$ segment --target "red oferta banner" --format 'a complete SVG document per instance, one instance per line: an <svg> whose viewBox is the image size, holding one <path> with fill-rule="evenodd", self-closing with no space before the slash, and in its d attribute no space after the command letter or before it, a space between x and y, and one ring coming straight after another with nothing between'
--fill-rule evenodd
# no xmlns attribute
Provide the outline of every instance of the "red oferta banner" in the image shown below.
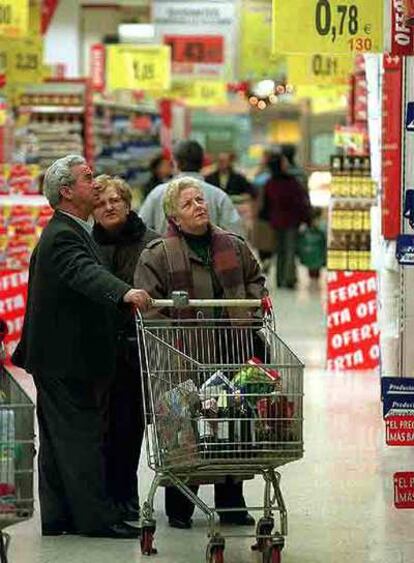
<svg viewBox="0 0 414 563"><path fill-rule="evenodd" d="M9 271L5 270L0 275L0 318L7 322L8 333L5 339L6 349L6 360L9 360L20 338L23 325L27 296L28 271Z"/></svg>
<svg viewBox="0 0 414 563"><path fill-rule="evenodd" d="M327 362L328 370L335 371L358 370L367 370L376 369L379 365L379 330L377 320L377 277L375 272L330 272L328 279L328 293L327 316L328 325Z"/></svg>

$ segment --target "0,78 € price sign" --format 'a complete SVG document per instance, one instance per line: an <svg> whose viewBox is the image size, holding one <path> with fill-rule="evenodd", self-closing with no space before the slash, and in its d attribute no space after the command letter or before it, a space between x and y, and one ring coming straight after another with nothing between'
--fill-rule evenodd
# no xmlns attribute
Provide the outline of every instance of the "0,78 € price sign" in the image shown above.
<svg viewBox="0 0 414 563"><path fill-rule="evenodd" d="M158 91L166 90L170 87L171 73L171 50L170 46L158 45L148 45L138 46L137 45L112 45L107 48L106 68L107 78L107 82L109 89L151 90Z"/></svg>
<svg viewBox="0 0 414 563"><path fill-rule="evenodd" d="M289 0L273 0L273 48L275 52L288 54L301 53L318 53L341 54L379 52L383 51L383 2L378 0ZM297 16L292 18L292 13Z"/></svg>

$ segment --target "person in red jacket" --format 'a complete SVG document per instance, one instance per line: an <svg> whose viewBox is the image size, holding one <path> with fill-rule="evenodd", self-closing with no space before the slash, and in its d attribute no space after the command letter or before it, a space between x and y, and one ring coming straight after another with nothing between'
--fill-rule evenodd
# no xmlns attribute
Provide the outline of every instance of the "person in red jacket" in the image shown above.
<svg viewBox="0 0 414 563"><path fill-rule="evenodd" d="M265 203L264 207L267 211L268 219L271 225L275 229L277 236L277 286L283 288L295 288L297 282L296 267L296 252L299 228L302 223L309 223L311 207L308 195L303 185L293 176L288 173L289 165L285 156L279 154L273 156L268 165L272 176L265 186Z"/></svg>

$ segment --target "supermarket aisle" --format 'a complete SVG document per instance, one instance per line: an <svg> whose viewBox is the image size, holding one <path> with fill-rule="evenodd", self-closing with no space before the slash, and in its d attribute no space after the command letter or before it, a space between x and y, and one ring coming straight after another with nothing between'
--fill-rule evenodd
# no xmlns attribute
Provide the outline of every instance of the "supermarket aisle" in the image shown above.
<svg viewBox="0 0 414 563"><path fill-rule="evenodd" d="M408 563L414 561L413 517L411 513L394 511L392 507L392 475L395 470L412 469L410 450L385 448L379 404L377 375L371 374L328 375L323 369L325 321L322 312L320 291L306 288L297 293L280 292L276 297L280 333L308 364L305 379L305 439L306 453L304 459L282 469L282 484L289 512L289 536L283 558L284 563ZM11 563L114 563L131 563L143 560L136 542L87 539L72 537L40 539L38 529L38 517L12 529ZM157 498L159 556L152 558L152 562L187 563L203 563L206 542L204 521L198 513L192 531L179 531L168 528L162 512L163 496L161 491ZM251 540L228 541L225 557L226 563L257 563L261 561L249 549ZM260 478L246 484L246 495L250 503L256 503L262 489ZM144 468L141 473L141 490L144 497L151 475ZM203 487L203 497L212 500L211 487Z"/></svg>

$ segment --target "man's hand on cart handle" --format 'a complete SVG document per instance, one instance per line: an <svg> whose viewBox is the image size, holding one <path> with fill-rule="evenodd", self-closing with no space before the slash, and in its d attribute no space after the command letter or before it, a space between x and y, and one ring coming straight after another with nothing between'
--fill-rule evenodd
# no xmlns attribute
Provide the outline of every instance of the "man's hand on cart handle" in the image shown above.
<svg viewBox="0 0 414 563"><path fill-rule="evenodd" d="M149 294L145 290L139 289L130 289L123 297L123 302L130 304L134 307L132 308L138 309L142 312L147 312L151 308L152 304L152 300Z"/></svg>

